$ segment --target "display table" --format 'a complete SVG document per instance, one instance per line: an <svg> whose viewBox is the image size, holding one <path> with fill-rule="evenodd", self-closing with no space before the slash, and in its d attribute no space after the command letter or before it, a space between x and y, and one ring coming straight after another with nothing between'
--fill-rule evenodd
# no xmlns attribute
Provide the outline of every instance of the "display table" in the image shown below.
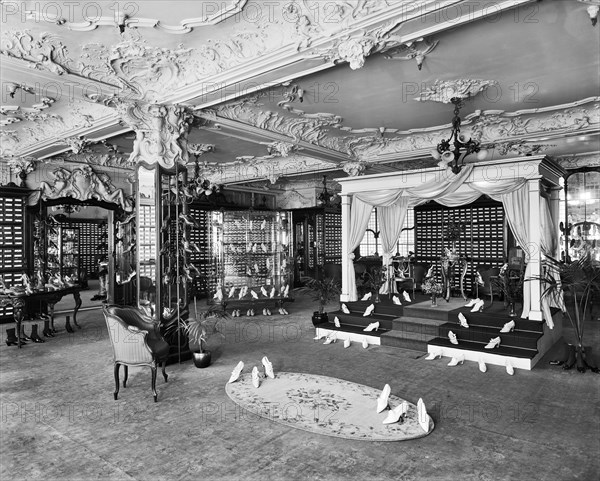
<svg viewBox="0 0 600 481"><path fill-rule="evenodd" d="M36 301L46 301L48 305L50 320L50 328L54 332L54 305L67 295L72 294L75 301L75 305L73 313L73 321L76 326L80 327L77 322L76 317L78 311L82 303L80 295L81 286L72 286L61 289L54 290L46 289L35 291L31 294L21 293L16 294L12 293L8 293L0 294L0 307L12 306L14 311L14 319L16 323L16 330L18 341L18 347L21 348L21 326L24 316L24 308L30 303Z"/></svg>
<svg viewBox="0 0 600 481"><path fill-rule="evenodd" d="M461 256L453 257L441 256L440 261L443 288L442 293L444 295L444 299L448 302L450 297L452 280L452 278L459 273L460 277L459 286L462 298L466 300L467 298L464 292L464 279L468 270L468 263L467 259Z"/></svg>

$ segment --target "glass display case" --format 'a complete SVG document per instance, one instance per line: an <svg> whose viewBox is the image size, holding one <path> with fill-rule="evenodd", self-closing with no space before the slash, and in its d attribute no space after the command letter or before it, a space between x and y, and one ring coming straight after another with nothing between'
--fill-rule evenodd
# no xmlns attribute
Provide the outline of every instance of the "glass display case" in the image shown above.
<svg viewBox="0 0 600 481"><path fill-rule="evenodd" d="M595 261L600 261L600 168L585 168L572 171L565 179L566 203L566 222L560 224L561 230L561 242L570 260L576 260L589 253Z"/></svg>
<svg viewBox="0 0 600 481"><path fill-rule="evenodd" d="M281 303L289 297L292 264L291 257L291 216L289 212L281 211L266 211L249 210L245 211L214 211L210 213L209 237L210 259L212 274L208 280L209 303L234 304L262 301L266 304L270 302Z"/></svg>

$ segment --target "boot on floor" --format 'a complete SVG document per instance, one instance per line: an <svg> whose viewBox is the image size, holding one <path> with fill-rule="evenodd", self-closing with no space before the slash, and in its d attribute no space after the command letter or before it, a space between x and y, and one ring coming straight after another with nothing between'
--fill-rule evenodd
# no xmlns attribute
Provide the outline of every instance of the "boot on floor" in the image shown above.
<svg viewBox="0 0 600 481"><path fill-rule="evenodd" d="M44 328L42 332L42 334L46 337L54 337L54 335L51 331L50 326L50 320L44 320Z"/></svg>
<svg viewBox="0 0 600 481"><path fill-rule="evenodd" d="M11 328L6 330L7 338L6 337L6 342L7 346L18 345L18 340L15 334L16 330L15 328Z"/></svg>
<svg viewBox="0 0 600 481"><path fill-rule="evenodd" d="M38 325L36 324L32 324L32 328L30 337L33 342L36 343L44 343L45 341L39 336L38 331Z"/></svg>

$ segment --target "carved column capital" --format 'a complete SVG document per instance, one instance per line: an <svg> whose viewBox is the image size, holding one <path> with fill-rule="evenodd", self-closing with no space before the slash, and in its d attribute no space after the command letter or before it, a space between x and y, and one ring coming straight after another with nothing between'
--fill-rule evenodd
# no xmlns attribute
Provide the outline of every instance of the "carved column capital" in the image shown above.
<svg viewBox="0 0 600 481"><path fill-rule="evenodd" d="M133 146L133 150L127 162L135 164L142 161L151 164L157 163L165 168L172 168L177 163L187 164L188 158L187 138L193 117L190 110L185 107L177 105L167 105L136 102L118 102L116 108L123 122L135 131L136 135Z"/></svg>

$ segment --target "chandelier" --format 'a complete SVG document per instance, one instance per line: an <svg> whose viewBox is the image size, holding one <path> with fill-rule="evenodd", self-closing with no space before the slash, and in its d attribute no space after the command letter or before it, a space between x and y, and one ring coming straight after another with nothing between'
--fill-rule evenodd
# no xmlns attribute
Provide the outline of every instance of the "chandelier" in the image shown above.
<svg viewBox="0 0 600 481"><path fill-rule="evenodd" d="M454 96L451 101L454 106L454 116L452 120L452 130L449 138L440 142L435 150L431 153L434 159L446 162L454 174L458 174L464 165L465 158L472 153L477 153L477 160L484 160L487 156L487 150L481 148L480 142L472 139L467 135L460 132L461 120L459 115L460 109L463 105L462 99Z"/></svg>

